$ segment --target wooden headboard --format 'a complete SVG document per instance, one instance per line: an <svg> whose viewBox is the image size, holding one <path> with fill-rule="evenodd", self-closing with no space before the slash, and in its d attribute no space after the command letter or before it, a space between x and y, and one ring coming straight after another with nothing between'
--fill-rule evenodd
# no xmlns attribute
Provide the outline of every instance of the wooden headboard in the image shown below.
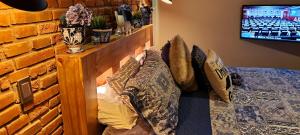
<svg viewBox="0 0 300 135"><path fill-rule="evenodd" d="M57 55L56 60L57 58L58 77L60 89L60 96L62 107L62 112L65 135L96 135L100 133L99 124L97 118L97 107L96 78L104 73L110 68L114 72L118 70L120 66L120 62L130 56L134 56L141 52L147 46L153 45L153 39L152 37L153 29L152 25L148 25L134 32L131 35L122 37L116 40L106 44L96 46L81 53L73 54L62 53ZM87 45L87 48L94 45Z"/></svg>

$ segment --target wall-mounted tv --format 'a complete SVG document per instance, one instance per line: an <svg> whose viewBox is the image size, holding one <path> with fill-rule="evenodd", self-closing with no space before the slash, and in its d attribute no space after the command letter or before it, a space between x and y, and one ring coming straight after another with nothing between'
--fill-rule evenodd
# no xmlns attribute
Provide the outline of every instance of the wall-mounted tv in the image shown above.
<svg viewBox="0 0 300 135"><path fill-rule="evenodd" d="M271 6L259 5L261 6L255 5L244 5L242 8L241 32L240 34L241 38L252 39L272 40L285 41L289 41L300 42L300 6L292 5L281 5Z"/></svg>

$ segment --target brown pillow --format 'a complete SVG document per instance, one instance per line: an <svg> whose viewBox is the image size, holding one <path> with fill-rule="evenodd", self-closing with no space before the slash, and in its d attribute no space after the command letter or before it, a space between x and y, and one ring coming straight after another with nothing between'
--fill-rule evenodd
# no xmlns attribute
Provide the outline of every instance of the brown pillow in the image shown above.
<svg viewBox="0 0 300 135"><path fill-rule="evenodd" d="M195 78L194 72L191 61L191 56L187 46L183 39L178 35L176 36L175 36L171 42L170 52L169 53L169 57L170 69L174 79L181 89L181 90L186 92L190 92L198 90L198 87Z"/></svg>
<svg viewBox="0 0 300 135"><path fill-rule="evenodd" d="M224 101L228 103L231 99L232 83L230 75L227 69L224 65L222 61L218 55L213 51L212 50L208 50L207 58L205 62L204 69L206 75L213 89Z"/></svg>

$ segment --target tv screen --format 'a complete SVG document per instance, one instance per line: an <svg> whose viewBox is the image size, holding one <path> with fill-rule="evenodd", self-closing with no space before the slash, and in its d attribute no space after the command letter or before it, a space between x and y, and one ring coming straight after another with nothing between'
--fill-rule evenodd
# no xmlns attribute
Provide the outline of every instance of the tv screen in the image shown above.
<svg viewBox="0 0 300 135"><path fill-rule="evenodd" d="M280 6L262 6L246 5L242 7L241 33L241 38L253 39L274 40L285 41L289 41L300 42L300 6L288 6L284 5Z"/></svg>

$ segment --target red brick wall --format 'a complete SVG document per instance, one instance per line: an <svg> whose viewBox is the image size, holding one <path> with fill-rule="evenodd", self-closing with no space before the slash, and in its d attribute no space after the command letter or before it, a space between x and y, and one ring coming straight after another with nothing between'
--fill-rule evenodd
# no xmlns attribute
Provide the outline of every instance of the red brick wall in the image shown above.
<svg viewBox="0 0 300 135"><path fill-rule="evenodd" d="M31 135L36 133L43 134L48 134L52 133L57 135L63 133L63 127L60 101L59 98L59 85L57 79L57 75L55 57L60 48L64 47L64 44L60 42L61 40L58 26L59 22L58 19L66 10L68 6L78 2L83 3L88 6L97 14L105 15L112 23L114 19L113 13L114 9L119 5L123 3L131 4L133 9L137 9L136 0L77 0L48 0L49 7L45 11L37 12L26 12L17 10L0 3L0 135L13 134L20 134ZM34 102L24 108L29 111L22 112L17 91L17 86L16 81L30 75L32 79L32 85L34 93Z"/></svg>

